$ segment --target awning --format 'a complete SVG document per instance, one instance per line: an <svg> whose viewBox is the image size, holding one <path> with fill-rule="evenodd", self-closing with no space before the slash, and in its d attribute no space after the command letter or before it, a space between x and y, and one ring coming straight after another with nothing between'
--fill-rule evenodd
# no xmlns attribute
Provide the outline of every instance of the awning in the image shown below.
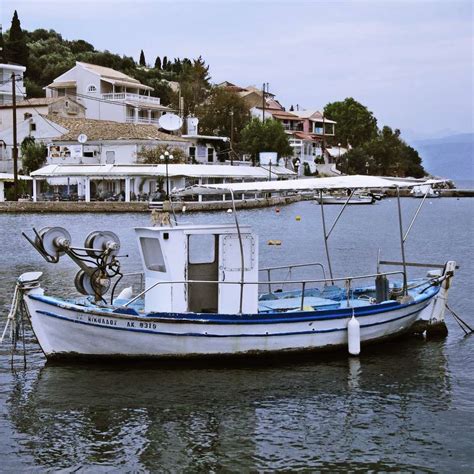
<svg viewBox="0 0 474 474"><path fill-rule="evenodd" d="M101 77L101 80L107 82L116 86L133 88L137 89L148 90L154 90L152 87L144 85L138 82L131 82L122 80L114 79L103 77Z"/></svg>
<svg viewBox="0 0 474 474"><path fill-rule="evenodd" d="M354 175L350 176L343 176L323 178L313 178L285 181L261 181L241 183L215 184L209 184L198 186L194 186L177 192L180 195L203 194L224 194L232 192L239 193L273 192L294 191L338 190L349 189L383 189L401 187L412 187L420 183L416 183L404 181L391 180L373 176Z"/></svg>
<svg viewBox="0 0 474 474"><path fill-rule="evenodd" d="M76 81L57 81L59 82L54 82L48 85L47 88L59 89L62 88L69 88L76 87L77 84Z"/></svg>
<svg viewBox="0 0 474 474"><path fill-rule="evenodd" d="M0 173L0 181L7 182L13 182L14 180L14 175L9 173ZM27 180L32 180L32 178L28 176L22 175L18 175L18 179L20 180L24 180L29 181Z"/></svg>
<svg viewBox="0 0 474 474"><path fill-rule="evenodd" d="M31 177L40 178L67 177L88 177L92 179L121 179L129 177L151 177L166 176L166 164L152 165L111 165L48 165L31 173ZM259 167L241 166L219 165L177 164L168 164L168 177L210 178L247 179L262 180L268 178L268 171Z"/></svg>

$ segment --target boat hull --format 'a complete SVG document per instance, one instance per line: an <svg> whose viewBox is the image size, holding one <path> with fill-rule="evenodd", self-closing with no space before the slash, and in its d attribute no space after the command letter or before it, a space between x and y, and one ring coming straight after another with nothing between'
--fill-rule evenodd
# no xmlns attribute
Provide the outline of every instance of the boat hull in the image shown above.
<svg viewBox="0 0 474 474"><path fill-rule="evenodd" d="M102 311L64 302L36 294L26 294L25 298L34 332L46 357L52 359L87 357L92 358L181 358L185 357L236 356L297 351L326 350L347 347L348 341L347 325L352 315L352 308L328 311L312 311L258 315L161 314L148 317ZM360 325L360 335L362 344L394 337L409 330L419 319L421 312L428 313L433 301L434 293L421 301L404 305L392 303L356 308L355 315Z"/></svg>

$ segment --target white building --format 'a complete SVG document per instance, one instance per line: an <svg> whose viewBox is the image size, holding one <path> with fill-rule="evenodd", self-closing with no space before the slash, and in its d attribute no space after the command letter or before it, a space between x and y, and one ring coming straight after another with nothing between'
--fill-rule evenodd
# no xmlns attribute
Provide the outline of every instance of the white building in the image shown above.
<svg viewBox="0 0 474 474"><path fill-rule="evenodd" d="M22 100L26 95L23 79L23 75L26 69L24 66L0 63L0 105L8 104L12 103L12 84L11 79L13 74L15 74L15 79L17 100Z"/></svg>
<svg viewBox="0 0 474 474"><path fill-rule="evenodd" d="M39 114L44 116L48 115L55 116L75 118L85 118L85 107L74 99L69 97L64 96L53 98L35 98L27 99L17 102L16 110L17 120L17 124ZM13 116L11 103L6 105L0 105L0 132L9 129L13 126Z"/></svg>
<svg viewBox="0 0 474 474"><path fill-rule="evenodd" d="M32 173L33 183L33 201L42 199L39 182L47 181L50 186L66 186L74 190L78 198L88 202L94 199L102 199L105 195L123 193L123 201L128 202L140 195L146 195L151 196L161 185L164 191L169 184L169 191L175 188L180 189L190 185L242 181L260 181L269 179L294 178L295 174L287 169L279 167L272 167L271 171L262 167L218 165L194 165L190 164L128 165L109 164L95 165L48 165ZM200 202L203 196L199 196Z"/></svg>
<svg viewBox="0 0 474 474"><path fill-rule="evenodd" d="M71 96L86 107L86 118L139 124L151 124L158 125L158 120L164 111L169 111L167 107L160 105L160 98L150 96L151 87L142 84L137 80L125 74L106 67L79 62L74 67L58 77L45 88L47 97Z"/></svg>

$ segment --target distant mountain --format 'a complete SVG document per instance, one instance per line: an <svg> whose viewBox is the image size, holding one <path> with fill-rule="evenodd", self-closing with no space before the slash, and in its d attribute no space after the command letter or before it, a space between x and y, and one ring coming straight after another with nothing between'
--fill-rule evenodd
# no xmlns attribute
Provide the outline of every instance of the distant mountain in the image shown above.
<svg viewBox="0 0 474 474"><path fill-rule="evenodd" d="M408 143L417 150L422 158L425 169L432 175L449 178L455 180L474 180L474 133L463 133L437 138L411 141Z"/></svg>

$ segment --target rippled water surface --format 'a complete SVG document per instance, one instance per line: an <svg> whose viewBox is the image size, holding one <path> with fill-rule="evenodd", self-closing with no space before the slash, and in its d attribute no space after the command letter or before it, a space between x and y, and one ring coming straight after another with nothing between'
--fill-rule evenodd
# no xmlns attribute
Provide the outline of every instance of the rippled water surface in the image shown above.
<svg viewBox="0 0 474 474"><path fill-rule="evenodd" d="M474 464L474 354L474 336L466 337L452 319L448 319L449 336L441 342L410 338L385 343L364 351L358 360L342 354L313 355L304 359L253 361L238 364L177 366L137 363L105 365L48 365L29 332L27 339L27 367L24 371L22 356L16 356L11 370L9 344L0 348L0 471L88 470L93 471L199 471L342 470L472 472ZM140 269L132 227L148 225L148 215L0 215L0 308L2 320L6 315L16 276L25 271L40 270L45 273L44 286L63 296L72 291L76 266L64 260L57 265L48 265L19 235L33 226L60 225L67 227L78 245L91 230L110 229L119 234L125 254L124 267L131 272ZM471 302L473 291L474 212L472 200L440 199L426 204L407 243L407 260L441 262L453 258L461 265L450 293L451 306L474 327ZM376 205L350 208L337 226L331 244L336 274L373 272L379 246L385 259L400 259L395 201L387 200ZM261 266L295 262L324 260L319 207L307 201L282 208L280 214L271 209L239 212L241 222L251 224L260 236ZM223 222L233 218L226 214L195 214L181 218L186 221ZM419 203L413 199L403 199L405 226ZM282 239L282 247L266 246L268 239ZM327 212L334 217L340 209L328 207Z"/></svg>

